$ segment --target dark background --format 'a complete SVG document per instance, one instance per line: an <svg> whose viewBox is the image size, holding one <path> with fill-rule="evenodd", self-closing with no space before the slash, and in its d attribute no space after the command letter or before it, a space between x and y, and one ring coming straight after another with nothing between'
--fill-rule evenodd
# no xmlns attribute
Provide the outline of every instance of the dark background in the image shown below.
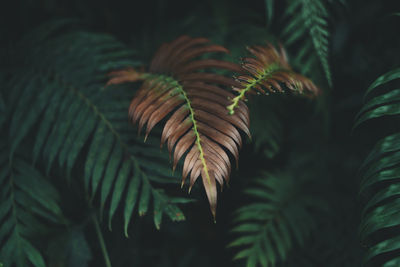
<svg viewBox="0 0 400 267"><path fill-rule="evenodd" d="M280 117L282 126L280 147L271 157L262 152L269 147L256 148L250 141L242 148L239 170L233 172L230 185L219 197L217 224L213 223L206 200L199 186L191 195L200 201L182 208L188 220L182 223L171 223L166 218L160 231L154 229L151 216L135 221L130 239L124 238L118 221L112 232L103 230L113 266L237 266L242 266L240 262L231 262L236 249L226 249L226 245L233 239L230 231L233 210L249 201L240 191L262 170L272 171L289 168L294 175L312 177L308 190L326 204L327 212L323 214L315 214L316 230L311 236L306 246L294 250L287 266L360 266L363 250L356 233L360 220L360 201L357 197L359 178L357 173L361 163L378 138L400 129L397 122L372 121L352 131L355 116L362 106L363 96L369 85L381 74L399 66L400 60L400 18L389 14L400 11L399 1L349 0L344 4L340 1L327 1L329 7L330 53L329 57L334 86L330 89L319 66L306 73L323 89L323 96L314 102L298 99L275 100L274 95L267 99L249 99L249 106L260 101L266 115L279 109L284 113ZM11 55L16 43L28 32L42 23L53 19L66 18L78 18L84 30L111 34L136 51L138 60L146 64L158 46L183 34L206 37L232 50L231 60L238 60L245 55L245 45L262 43L266 40L278 41L287 18L283 16L286 6L285 1L275 1L272 23L266 26L266 10L264 1L233 1L223 0L189 1L152 0L138 1L72 0L68 1L40 0L22 0L18 1L3 1L0 5L0 42L4 57L1 66L5 70L13 61ZM89 266L103 266L101 252L92 228L87 227L80 249L86 254ZM71 217L77 221L81 220L85 211L74 204L66 204ZM294 57L302 47L299 43L288 48L289 56ZM296 70L302 73L302 65L294 64ZM176 194L187 195L177 189L172 189ZM279 105L275 110L274 103Z"/></svg>

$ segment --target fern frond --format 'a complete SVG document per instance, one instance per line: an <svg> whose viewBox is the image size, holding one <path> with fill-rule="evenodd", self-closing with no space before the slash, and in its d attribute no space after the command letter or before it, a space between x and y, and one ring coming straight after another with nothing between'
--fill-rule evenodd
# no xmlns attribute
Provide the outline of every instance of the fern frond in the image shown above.
<svg viewBox="0 0 400 267"><path fill-rule="evenodd" d="M400 227L400 170L399 166L400 162L400 132L382 138L377 144L376 144L362 166L361 169L362 178L360 186L360 194L367 194L367 201L364 207L360 227L360 239L368 249L364 259L365 262L378 262L385 266L397 266L400 262L400 256L398 255L400 240L400 236L395 229ZM379 95L371 99L365 104L359 113L356 120L355 127L368 120L384 116L400 114L399 95L399 89L395 89L383 94L379 94L379 87L400 78L400 69L396 69L379 77L368 89L366 95L376 92Z"/></svg>
<svg viewBox="0 0 400 267"><path fill-rule="evenodd" d="M226 69L233 71L241 71L239 66L229 62L211 59L193 60L193 59L206 53L215 52L228 52L224 47L216 45L210 45L208 40L204 38L191 38L187 36L183 36L170 43L163 44L156 53L150 65L150 74L135 74L135 70L124 70L120 72L114 72L109 84L122 82L127 80L144 79L144 83L132 101L129 109L129 113L133 123L139 123L139 133L146 124L146 138L154 126L168 115L172 114L166 122L161 139L161 146L167 141L169 153L173 155L173 169L175 169L178 162L182 156L186 154L183 167L182 187L190 172L190 181L189 192L200 175L210 204L211 211L215 219L217 199L216 181L222 186L224 181L228 182L231 170L229 157L225 149L233 155L237 163L242 140L238 128L250 136L248 128L249 124L248 109L242 101L238 102L237 114L231 116L226 111L226 107L233 95L219 87L238 85L233 79L217 74L199 71L208 68Z"/></svg>
<svg viewBox="0 0 400 267"><path fill-rule="evenodd" d="M378 89L378 87L388 83L394 80L399 79L400 79L400 68L396 68L382 75L375 80L369 87L366 92L365 97L368 97L374 90Z"/></svg>
<svg viewBox="0 0 400 267"><path fill-rule="evenodd" d="M357 127L364 122L371 119L378 118L383 116L387 116L400 114L400 89L393 89L388 92L383 94L379 94L379 87L384 85L392 81L400 78L400 67L384 74L374 81L367 90L365 97L366 98L371 94L376 92L377 96L374 97L364 104L362 108L356 116L356 120L353 128Z"/></svg>
<svg viewBox="0 0 400 267"><path fill-rule="evenodd" d="M113 91L103 88L108 72L115 68L138 65L139 63L125 59L133 53L109 35L81 32L69 32L49 38L27 55L30 63L24 70L24 79L19 79L17 74L9 86L14 90L9 93L11 126L9 132L12 137L11 147L12 153L28 135L34 135L33 155L34 161L45 158L49 172L57 160L60 167L64 167L70 180L78 164L78 156L84 156L84 185L92 200L98 195L101 211L109 202L108 217L110 229L113 216L120 205L124 205L124 226L126 235L136 205L141 216L149 211L152 201L155 226L159 229L163 213L168 215L173 220L183 220L184 216L171 198L151 185L151 180L177 182L170 172L163 171L162 162L166 160L132 138L126 114L131 93L125 89ZM154 161L152 165L146 163L146 159Z"/></svg>
<svg viewBox="0 0 400 267"><path fill-rule="evenodd" d="M330 34L328 28L328 21L329 16L324 0L290 0L286 9L286 15L289 19L289 23L282 32L282 37L285 41L285 45L289 46L301 40L305 35L309 35L311 37L313 49L317 55L322 67L329 86L332 87L332 77L329 62L329 42ZM305 51L309 52L309 49L302 49Z"/></svg>
<svg viewBox="0 0 400 267"><path fill-rule="evenodd" d="M238 95L232 99L231 104L227 108L230 114L234 114L235 110L238 105L239 100L243 100L248 93L269 94L266 92L284 92L285 87L293 91L301 94L303 93L311 97L317 95L319 90L313 83L311 80L293 71L289 65L286 53L283 47L281 45L279 51L269 43L265 47L259 46L249 47L248 49L254 57L243 58L242 68L248 73L237 77L240 86L233 87L234 90L238 92Z"/></svg>
<svg viewBox="0 0 400 267"><path fill-rule="evenodd" d="M263 176L255 180L255 184L244 191L247 196L256 199L250 204L238 209L235 213L234 222L236 225L231 231L239 236L234 241L229 244L229 247L240 247L240 250L233 259L246 259L246 266L276 266L277 263L284 261L295 244L302 245L312 229L313 225L309 210L317 206L311 197L301 194L299 180L285 173L264 173Z"/></svg>
<svg viewBox="0 0 400 267"><path fill-rule="evenodd" d="M400 257L393 252L398 251L400 236L390 229L400 226L400 218L399 214L400 206L400 202L398 197L400 193L399 179L400 169L398 166L400 162L399 158L400 146L400 135L398 133L387 137L379 141L372 151L364 164L362 181L360 187L360 192L363 193L369 188L379 188L368 200L364 208L362 219L360 226L360 239L368 249L364 261L368 262L375 258L383 259L383 255L392 252L390 257L385 257L387 262L383 266L394 266L400 262Z"/></svg>
<svg viewBox="0 0 400 267"><path fill-rule="evenodd" d="M62 213L58 203L59 197L57 190L49 183L39 171L34 168L21 157L16 156L9 160L9 151L2 141L0 147L0 219L1 223L0 228L0 262L4 263L4 266L13 266L22 267L29 266L42 267L46 266L43 256L35 244L35 234L44 233L48 225L43 222L57 223L61 223L63 219Z"/></svg>

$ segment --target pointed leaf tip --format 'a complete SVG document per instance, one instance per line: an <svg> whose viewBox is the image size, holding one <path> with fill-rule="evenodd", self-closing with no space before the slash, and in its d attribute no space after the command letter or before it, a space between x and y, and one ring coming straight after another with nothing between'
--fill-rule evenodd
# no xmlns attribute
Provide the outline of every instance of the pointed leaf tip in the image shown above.
<svg viewBox="0 0 400 267"><path fill-rule="evenodd" d="M216 207L210 207L212 215L213 215L213 222L216 223Z"/></svg>
<svg viewBox="0 0 400 267"><path fill-rule="evenodd" d="M214 174L212 171L209 171L209 180L208 178L205 172L206 171L202 171L202 174L201 174L204 187L209 201L210 207L211 212L215 221L216 216L217 198L217 191Z"/></svg>

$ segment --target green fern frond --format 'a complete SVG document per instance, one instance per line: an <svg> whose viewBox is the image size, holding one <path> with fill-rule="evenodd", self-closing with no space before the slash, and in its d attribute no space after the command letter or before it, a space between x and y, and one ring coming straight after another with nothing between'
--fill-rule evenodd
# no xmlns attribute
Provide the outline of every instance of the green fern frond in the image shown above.
<svg viewBox="0 0 400 267"><path fill-rule="evenodd" d="M375 80L369 87L366 92L365 97L367 97L380 86L381 86L390 82L397 79L400 79L400 68L396 68L382 75Z"/></svg>
<svg viewBox="0 0 400 267"><path fill-rule="evenodd" d="M303 245L313 227L313 222L308 211L317 205L312 199L306 195L302 195L299 190L301 187L298 177L295 178L285 173L276 173L274 174L264 173L263 177L258 178L253 186L244 191L248 197L257 198L257 201L238 209L235 213L234 223L237 225L231 231L239 235L233 242L228 245L231 247L241 247L240 251L235 255L234 259L246 259L246 266L251 267L260 265L264 267L267 266L275 266L280 262L284 262L294 245L295 244Z"/></svg>
<svg viewBox="0 0 400 267"><path fill-rule="evenodd" d="M305 45L302 49L302 53L308 54L309 58L302 63L310 64L313 59L313 57L309 55L312 48L317 55L322 67L329 86L332 87L332 77L329 62L329 42L330 34L328 28L328 22L329 14L325 5L324 0L289 0L287 10L286 8L285 16L289 18L289 22L282 32L282 37L285 41L285 45L289 46L303 39L305 35L310 35L312 42L312 47ZM303 70L302 70L303 73L308 73Z"/></svg>
<svg viewBox="0 0 400 267"><path fill-rule="evenodd" d="M362 219L360 226L360 239L368 249L364 258L365 262L370 262L374 257L384 259L383 255L392 252L398 251L400 242L400 236L393 229L400 226L400 199L398 198L400 194L400 169L398 165L400 162L400 134L398 133L381 139L371 152L368 158L364 164L362 181L360 187L360 192L363 193L368 189L377 188L374 194L369 198L364 207ZM400 261L400 257L392 253L390 258L386 258L386 262L384 266L396 266ZM379 237L376 235L379 231Z"/></svg>
<svg viewBox="0 0 400 267"><path fill-rule="evenodd" d="M35 136L33 151L34 161L45 158L48 173L56 162L67 171L69 179L75 179L73 170L79 167L78 156L83 154L85 158L83 176L85 188L91 198L99 197L101 212L108 201L109 205L108 216L109 226L118 206L124 204L124 227L126 235L136 205L139 215L143 216L149 209L152 201L155 226L159 228L163 214L167 214L173 221L184 220L183 214L171 198L151 185L151 180L166 181L162 178L168 175L170 182L177 182L170 171L164 172L165 158L155 153L135 139L127 119L127 110L132 93L125 88L109 89L104 88L107 73L114 68L138 65L138 62L126 60L133 53L122 44L109 35L83 32L69 32L48 39L26 56L30 63L24 71L23 80L16 75L10 85L11 91L9 97L11 105L9 134L12 138L11 146L12 154L27 136ZM153 166L146 163L146 159L154 162ZM120 96L130 95L126 99Z"/></svg>
<svg viewBox="0 0 400 267"><path fill-rule="evenodd" d="M383 94L379 94L380 87L390 82L400 78L400 67L384 74L374 81L367 90L365 97L366 98L372 94L375 93L376 96L371 99L369 99L367 103L365 103L359 112L356 116L356 120L353 128L357 127L364 122L368 120L378 118L383 116L387 116L400 114L400 89L393 89L388 92Z"/></svg>
<svg viewBox="0 0 400 267"><path fill-rule="evenodd" d="M0 260L6 267L11 266L23 267L32 265L36 267L42 267L46 266L43 255L35 245L35 236L45 233L48 225L43 222L57 223L61 223L63 219L62 213L58 203L59 197L57 190L45 179L41 173L19 156L15 156L9 161L9 151L3 143L0 146L0 221L2 222L0 228Z"/></svg>
<svg viewBox="0 0 400 267"><path fill-rule="evenodd" d="M400 160L400 131L378 141L361 167L362 180L360 186L360 194L367 195L367 201L364 207L360 227L360 239L368 249L367 249L364 261L368 263L372 261L379 262L384 266L396 266L400 264L400 258L397 253L400 248L400 236L395 229L400 227L400 170L399 166ZM374 93L379 94L368 101L363 107L359 113L356 120L355 127L368 120L385 116L400 114L400 104L399 89L394 89L386 93L380 94L379 87L400 78L400 69L396 69L379 77L367 90L366 96Z"/></svg>

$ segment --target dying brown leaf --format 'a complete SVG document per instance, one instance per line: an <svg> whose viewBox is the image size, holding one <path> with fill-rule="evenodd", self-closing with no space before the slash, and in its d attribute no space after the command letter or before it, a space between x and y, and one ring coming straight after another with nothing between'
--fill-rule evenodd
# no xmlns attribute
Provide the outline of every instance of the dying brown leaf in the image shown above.
<svg viewBox="0 0 400 267"><path fill-rule="evenodd" d="M303 94L308 97L314 97L318 95L320 91L311 80L298 73L294 72L288 62L287 54L282 46L279 46L279 52L275 47L268 43L266 46L259 46L247 47L248 51L255 57L247 57L243 59L242 67L245 73L236 77L236 81L239 82L239 86L233 86L233 90L239 93L237 96L233 98L228 108L230 114L234 114L237 110L238 103L246 97L246 94L256 93L261 94L265 94L279 92L284 92L286 88L295 93Z"/></svg>
<svg viewBox="0 0 400 267"><path fill-rule="evenodd" d="M231 171L230 155L234 158L237 163L242 142L240 130L250 136L249 129L249 112L247 107L242 101L238 101L235 115L229 115L226 107L235 96L223 87L240 86L239 82L229 77L204 71L209 68L220 69L243 73L243 69L239 66L230 62L212 59L195 59L205 53L218 52L228 53L227 49L221 46L210 44L207 39L183 36L170 43L163 44L155 54L149 68L149 73L141 73L131 69L113 72L109 84L114 84L144 80L143 84L133 99L129 108L129 114L133 123L138 124L139 132L144 128L146 137L157 123L168 117L161 136L161 146L166 142L169 151L173 157L173 168L175 169L180 159L184 157L182 176L182 187L189 176L189 191L200 176L210 204L211 211L215 219L217 200L217 187L216 182L222 187L224 182L228 182Z"/></svg>

